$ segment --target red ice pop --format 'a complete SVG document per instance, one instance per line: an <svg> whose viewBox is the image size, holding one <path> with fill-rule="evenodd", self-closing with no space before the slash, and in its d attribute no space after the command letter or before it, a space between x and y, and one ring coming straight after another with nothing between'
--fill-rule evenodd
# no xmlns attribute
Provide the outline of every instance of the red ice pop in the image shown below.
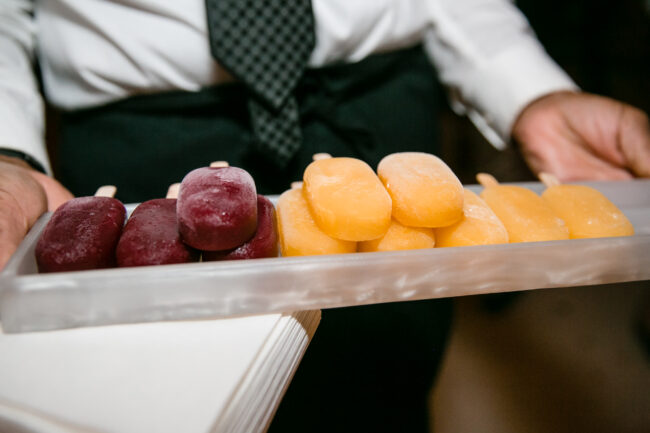
<svg viewBox="0 0 650 433"><path fill-rule="evenodd" d="M257 195L257 229L254 236L249 241L238 247L232 250L222 251L211 251L203 253L203 261L247 259L278 257L278 246L277 227L275 211L274 207L270 200L261 195Z"/></svg>
<svg viewBox="0 0 650 433"><path fill-rule="evenodd" d="M175 185L171 186L166 198L149 200L138 205L129 218L125 226L117 246L116 253L118 267L127 267L168 264L194 262L199 260L199 252L183 243L179 235L176 213L176 202Z"/></svg>
<svg viewBox="0 0 650 433"><path fill-rule="evenodd" d="M100 196L102 187L96 196L75 198L61 205L54 213L43 231L35 249L35 254L39 272L57 272L109 268L115 266L115 250L124 224L126 213L124 206L120 201L112 197Z"/></svg>
<svg viewBox="0 0 650 433"><path fill-rule="evenodd" d="M248 241L255 233L257 225L257 195L254 181L248 172L240 168L228 166L224 167L205 167L193 170L185 176L181 184L177 204L177 214L180 234L185 243L199 250L210 251L229 250L237 247Z"/></svg>

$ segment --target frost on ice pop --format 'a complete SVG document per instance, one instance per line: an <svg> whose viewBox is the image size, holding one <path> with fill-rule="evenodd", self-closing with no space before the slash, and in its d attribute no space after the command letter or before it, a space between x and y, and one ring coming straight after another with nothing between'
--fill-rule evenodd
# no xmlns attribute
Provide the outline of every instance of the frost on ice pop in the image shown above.
<svg viewBox="0 0 650 433"><path fill-rule="evenodd" d="M254 180L246 170L235 167L203 167L192 171L186 175L181 184L177 204L177 213L179 228L183 241L194 248L207 251L213 251L233 249L248 241L254 234L257 226L257 195Z"/></svg>
<svg viewBox="0 0 650 433"><path fill-rule="evenodd" d="M274 207L270 200L259 194L257 200L258 217L257 218L257 229L253 237L248 241L242 245L232 250L222 251L207 251L203 253L203 261L247 259L278 257L278 241L276 215Z"/></svg>
<svg viewBox="0 0 650 433"><path fill-rule="evenodd" d="M304 173L303 191L315 222L324 233L333 238L349 241L361 241L375 239L384 235L390 226L391 218L391 198L374 172L365 162L354 158L338 157L315 160L307 167Z"/></svg>
<svg viewBox="0 0 650 433"><path fill-rule="evenodd" d="M392 198L392 214L394 218L404 225L414 227L441 227L451 225L460 219L463 214L463 189L462 184L450 168L439 158L431 154L416 152L405 152L388 155L380 161L377 169L378 175Z"/></svg>
<svg viewBox="0 0 650 433"><path fill-rule="evenodd" d="M510 243L525 242L560 240L569 238L568 228L562 219L554 213L550 206L538 195L526 188L513 185L500 185L492 176L480 173L477 177L484 188L480 196L494 212L504 225L508 233Z"/></svg>
<svg viewBox="0 0 650 433"><path fill-rule="evenodd" d="M125 267L183 263L198 261L199 252L182 242L178 230L176 214L176 199L166 198L146 201L137 206L126 223L116 249L116 257L118 266Z"/></svg>
<svg viewBox="0 0 650 433"><path fill-rule="evenodd" d="M482 245L508 243L508 233L504 225L486 203L477 195L468 189L464 189L464 199L463 216L461 220L449 226L435 229L436 243L436 247L446 247L463 246Z"/></svg>
<svg viewBox="0 0 650 433"><path fill-rule="evenodd" d="M433 248L436 242L434 229L421 227L409 227L405 226L393 219L389 228L384 236L374 240L359 242L358 247L358 252L369 252L390 251Z"/></svg>
<svg viewBox="0 0 650 433"><path fill-rule="evenodd" d="M325 234L316 224L311 214L301 188L293 188L283 193L279 198L277 203L278 233L282 256L299 256L351 253L356 252L356 242L336 239Z"/></svg>
<svg viewBox="0 0 650 433"><path fill-rule="evenodd" d="M634 227L625 215L606 197L599 190L583 185L573 185L561 184L554 178L548 179L548 175L544 174L540 177L547 186L546 190L542 193L542 197L550 206L557 215L564 220L568 228L571 239L623 236L630 236L634 234Z"/></svg>
<svg viewBox="0 0 650 433"><path fill-rule="evenodd" d="M56 272L85 270L115 267L115 250L124 224L126 213L124 205L117 199L110 197L95 197L91 196L75 198L63 204L55 211L42 233L36 246L35 255L39 272Z"/></svg>

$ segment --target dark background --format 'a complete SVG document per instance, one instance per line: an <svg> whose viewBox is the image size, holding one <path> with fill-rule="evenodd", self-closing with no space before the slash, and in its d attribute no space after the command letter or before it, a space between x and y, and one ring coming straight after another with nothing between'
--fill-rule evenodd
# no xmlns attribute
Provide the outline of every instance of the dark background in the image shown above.
<svg viewBox="0 0 650 433"><path fill-rule="evenodd" d="M436 432L471 431L494 432L524 431L531 432L633 432L648 431L647 381L650 356L650 281L633 283L477 296L456 299L454 332L438 385L432 412ZM517 2L549 54L584 91L611 97L638 107L650 114L650 0L522 0ZM476 130L469 120L457 116L447 107L442 114L444 158L464 184L476 183L474 177L477 171L488 171L502 181L535 180L514 147L502 152L495 150ZM592 344L595 351L584 350Z"/></svg>

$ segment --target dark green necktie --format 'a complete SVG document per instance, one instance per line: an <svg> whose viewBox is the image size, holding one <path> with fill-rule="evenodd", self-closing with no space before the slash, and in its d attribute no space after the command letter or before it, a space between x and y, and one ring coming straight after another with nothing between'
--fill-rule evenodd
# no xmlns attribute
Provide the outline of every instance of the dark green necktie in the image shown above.
<svg viewBox="0 0 650 433"><path fill-rule="evenodd" d="M301 137L298 110L293 91L303 72L315 44L314 21L310 0L206 0L207 14L211 51L216 60L235 77L246 84L252 95L249 104L252 127L260 148L280 166L285 165L300 147Z"/></svg>

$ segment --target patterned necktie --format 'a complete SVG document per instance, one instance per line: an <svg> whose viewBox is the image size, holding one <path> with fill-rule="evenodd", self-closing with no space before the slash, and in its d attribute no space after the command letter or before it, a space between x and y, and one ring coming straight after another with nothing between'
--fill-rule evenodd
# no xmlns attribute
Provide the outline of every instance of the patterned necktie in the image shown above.
<svg viewBox="0 0 650 433"><path fill-rule="evenodd" d="M283 167L300 147L301 137L297 104L292 93L303 72L315 44L314 19L310 0L206 0L208 25L212 55L234 76L245 84L254 96L249 101L249 109L254 133L260 148L278 164Z"/></svg>

